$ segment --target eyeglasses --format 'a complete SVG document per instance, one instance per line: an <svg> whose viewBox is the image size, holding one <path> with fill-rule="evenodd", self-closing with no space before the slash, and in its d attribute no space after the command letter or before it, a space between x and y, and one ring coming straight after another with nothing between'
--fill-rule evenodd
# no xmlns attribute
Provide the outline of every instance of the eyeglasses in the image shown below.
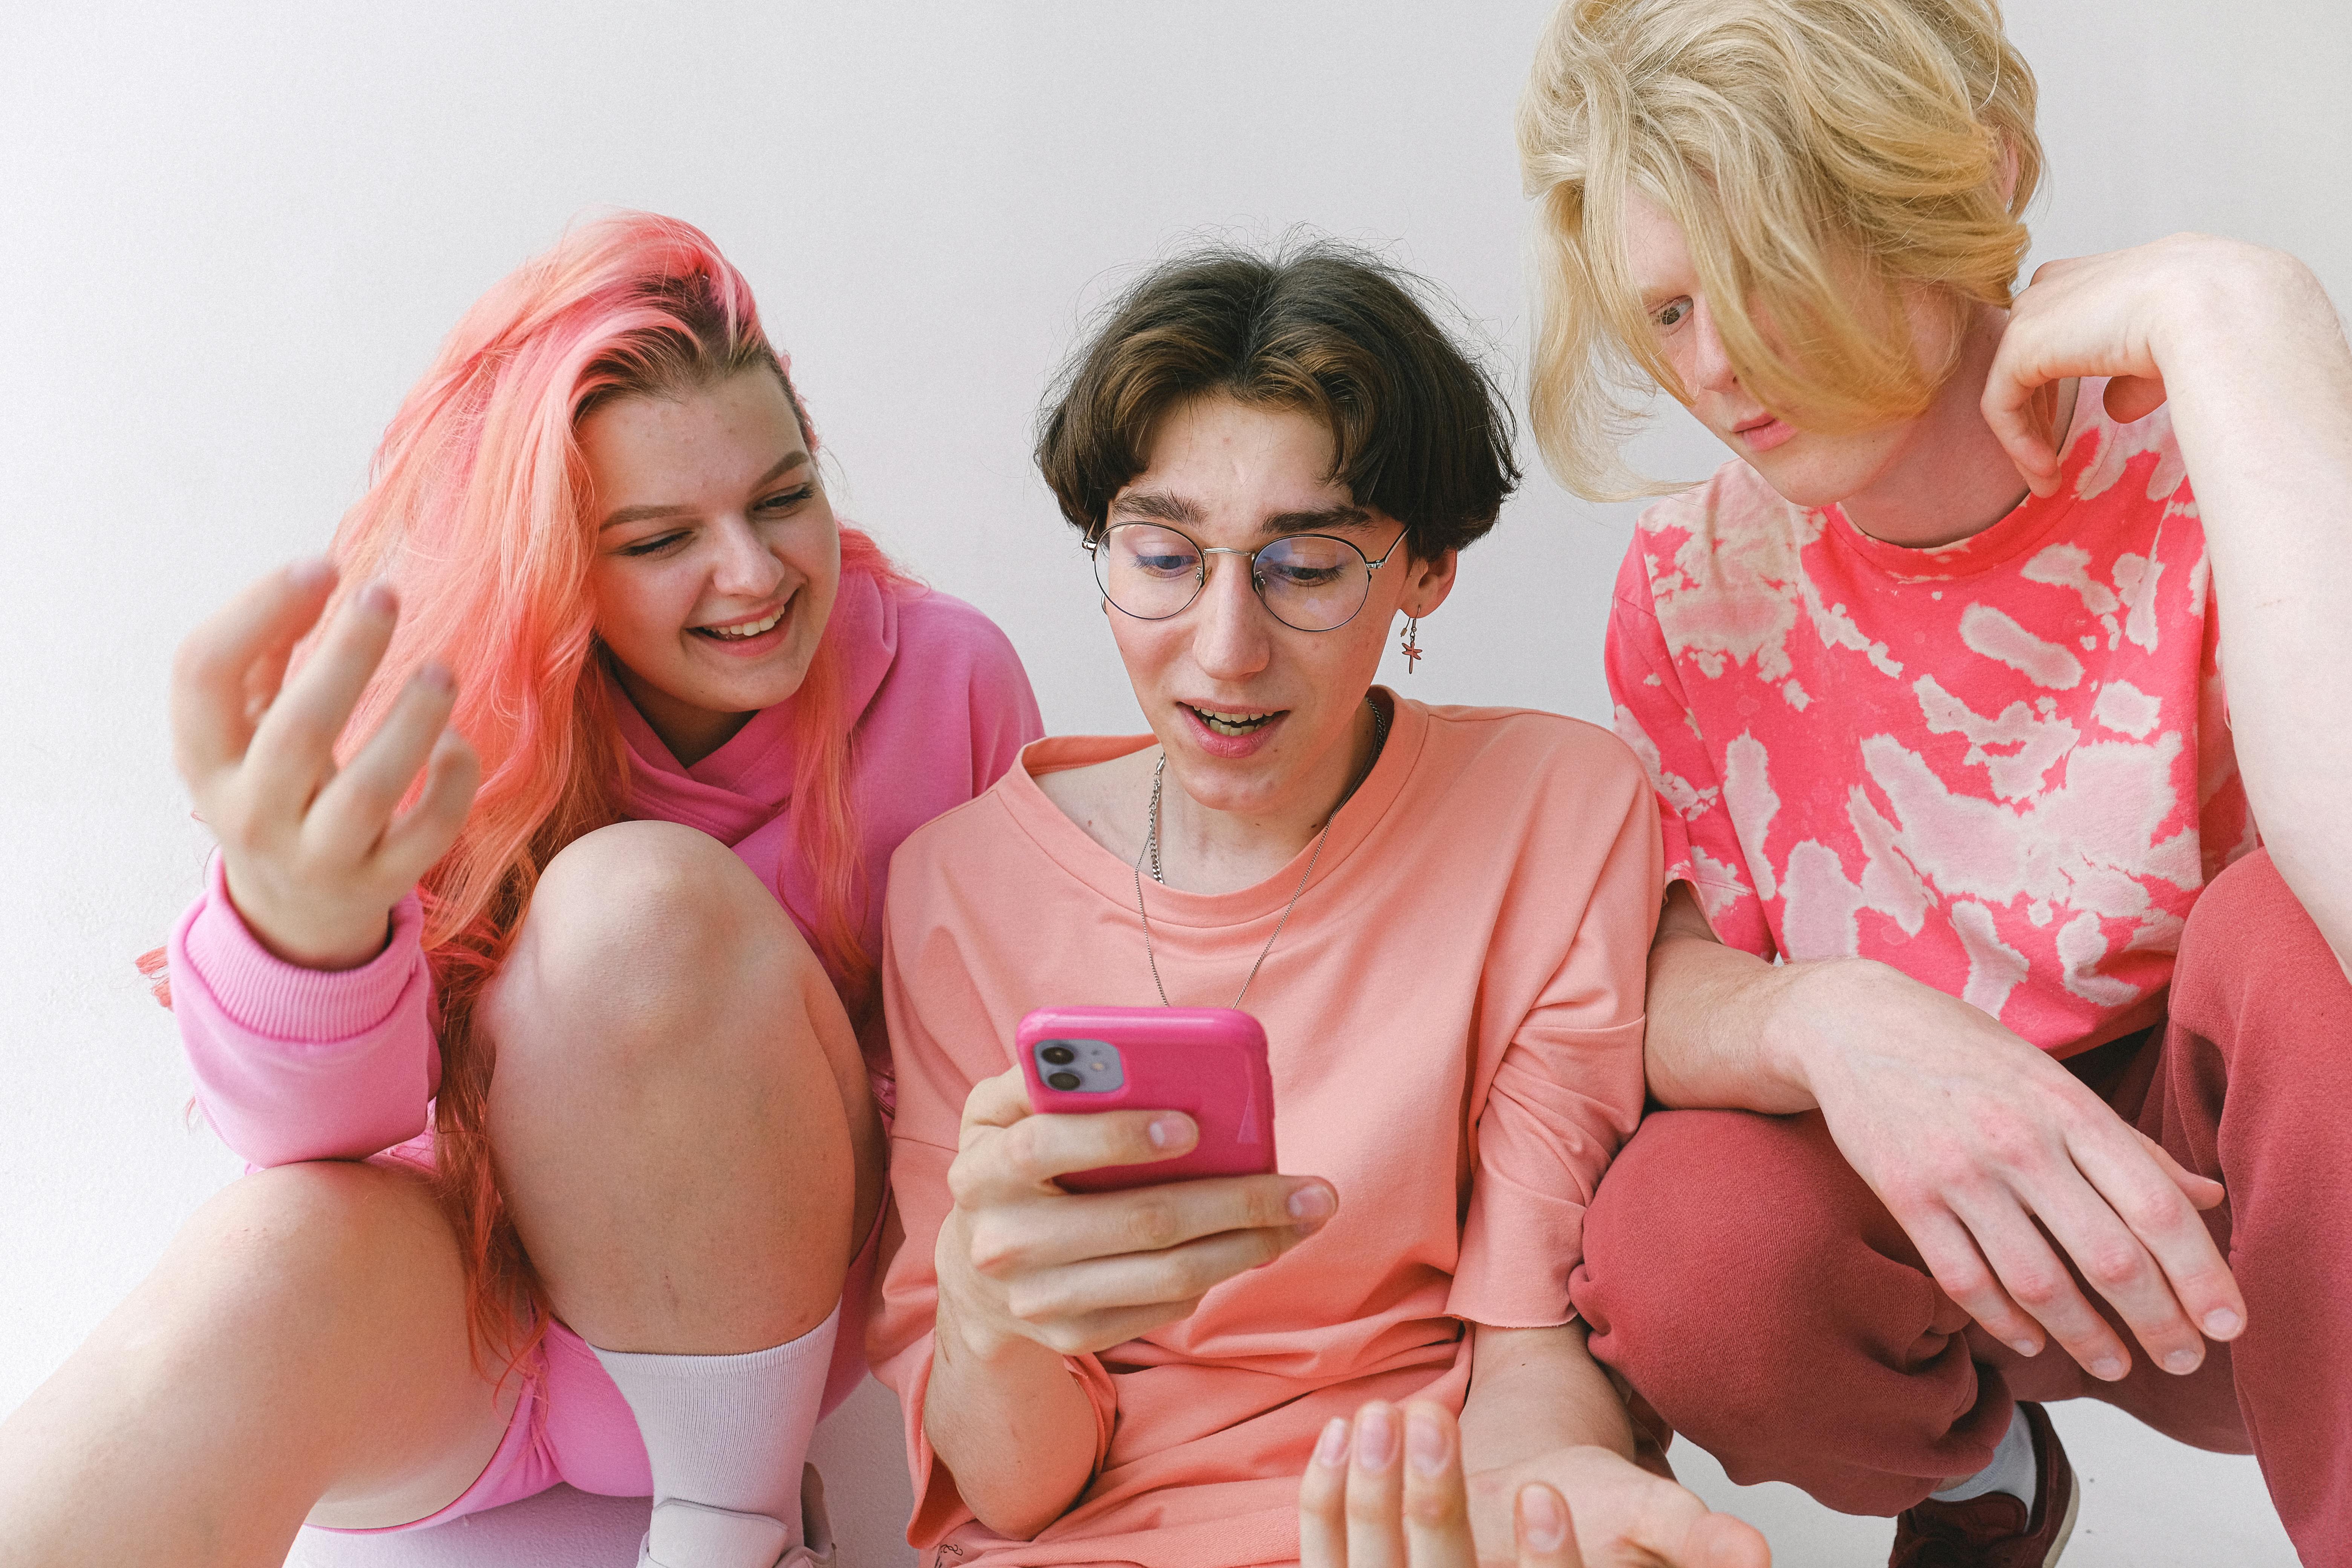
<svg viewBox="0 0 2352 1568"><path fill-rule="evenodd" d="M1402 531L1379 560L1370 559L1353 542L1335 535L1308 533L1283 535L1255 551L1202 546L1180 531L1161 523L1120 523L1087 543L1098 587L1108 603L1134 618L1154 622L1172 617L1187 609L1205 587L1210 555L1229 554L1244 557L1254 590L1276 620L1297 630L1315 632L1333 630L1351 620L1367 601L1373 573L1385 563L1404 538Z"/></svg>

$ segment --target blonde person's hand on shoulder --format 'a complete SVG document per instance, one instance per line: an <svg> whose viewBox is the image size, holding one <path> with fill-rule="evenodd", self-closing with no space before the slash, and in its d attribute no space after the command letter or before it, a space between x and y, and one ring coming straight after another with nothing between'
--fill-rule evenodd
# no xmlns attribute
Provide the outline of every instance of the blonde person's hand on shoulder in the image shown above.
<svg viewBox="0 0 2352 1568"><path fill-rule="evenodd" d="M1417 1401L1401 1407L1376 1401L1327 1425L1301 1482L1300 1545L1302 1568L1471 1568L1477 1563L1549 1568L1769 1568L1769 1552L1751 1527L1709 1510L1686 1490L1601 1447L1570 1449L1498 1470L1465 1475L1458 1423L1441 1405Z"/></svg>
<svg viewBox="0 0 2352 1568"><path fill-rule="evenodd" d="M964 1347L986 1356L1008 1339L1025 1340L1066 1356L1100 1351L1189 1315L1215 1284L1273 1260L1318 1231L1338 1209L1336 1191L1320 1178L1278 1174L1209 1178L1081 1195L1062 1191L1054 1178L1067 1173L1176 1158L1190 1150L1199 1136L1192 1119L1175 1111L1127 1110L1079 1115L1032 1114L1016 1068L977 1084L968 1099L949 1183L954 1205L937 1244L941 1325Z"/></svg>
<svg viewBox="0 0 2352 1568"><path fill-rule="evenodd" d="M447 724L457 695L447 673L434 664L420 668L358 752L339 769L334 746L389 646L399 610L390 588L373 583L350 597L291 679L285 675L295 648L319 620L336 584L332 567L317 561L285 568L254 584L188 635L173 663L170 702L175 763L192 794L197 815L217 837L229 893L248 930L277 956L310 969L356 968L383 950L391 911L457 837L480 772L473 748ZM404 812L399 805L422 774L422 790Z"/></svg>

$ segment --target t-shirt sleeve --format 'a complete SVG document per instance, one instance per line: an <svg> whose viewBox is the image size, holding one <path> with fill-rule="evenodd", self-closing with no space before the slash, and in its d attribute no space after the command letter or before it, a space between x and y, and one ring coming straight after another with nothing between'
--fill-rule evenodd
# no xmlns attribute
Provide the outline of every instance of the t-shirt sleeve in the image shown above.
<svg viewBox="0 0 2352 1568"><path fill-rule="evenodd" d="M895 1214L885 1237L886 1270L869 1319L866 1350L875 1373L901 1400L908 1463L916 1498L907 1540L919 1550L933 1546L975 1517L927 1439L923 1413L933 1361L938 1289L934 1250L951 1205L947 1173L958 1151L963 1105L980 1075L949 1051L945 1039L992 1040L994 1036L947 933L929 929L919 911L902 920L910 906L927 903L898 869L909 858L903 849L893 879L881 970L882 994L898 1074L898 1109L891 1131L891 1182ZM1107 1370L1090 1355L1065 1358L1065 1367L1085 1390L1095 1415L1093 1467L1098 1469L1109 1446L1117 1399Z"/></svg>
<svg viewBox="0 0 2352 1568"><path fill-rule="evenodd" d="M1643 550L1644 536L1638 532L1619 576L1604 647L1604 670L1611 692L1616 731L1640 760L1658 796L1666 882L1690 883L1718 939L1769 960L1775 950L1766 916L1724 799L1718 771L1702 737L1655 612Z"/></svg>
<svg viewBox="0 0 2352 1568"><path fill-rule="evenodd" d="M415 1138L425 1131L441 1066L431 1022L433 984L421 946L422 910L414 893L394 909L386 951L366 965L344 972L320 972L288 963L265 950L235 910L217 855L208 870L206 889L176 927L169 946L173 1008L195 1079L197 1105L225 1143L252 1164L264 1167L318 1159L362 1159Z"/></svg>
<svg viewBox="0 0 2352 1568"><path fill-rule="evenodd" d="M1572 1318L1568 1279L1581 1257L1581 1219L1604 1168L1639 1121L1643 1103L1643 1006L1647 957L1658 919L1663 888L1657 810L1633 760L1611 744L1614 777L1577 801L1549 803L1543 812L1554 832L1573 832L1578 839L1544 855L1542 910L1517 911L1505 929L1549 962L1549 973L1499 1057L1475 1124L1471 1192L1447 1310L1453 1316L1497 1328L1549 1327ZM1559 910L1563 889L1588 888L1580 912ZM1562 915L1574 924L1565 956L1558 956Z"/></svg>

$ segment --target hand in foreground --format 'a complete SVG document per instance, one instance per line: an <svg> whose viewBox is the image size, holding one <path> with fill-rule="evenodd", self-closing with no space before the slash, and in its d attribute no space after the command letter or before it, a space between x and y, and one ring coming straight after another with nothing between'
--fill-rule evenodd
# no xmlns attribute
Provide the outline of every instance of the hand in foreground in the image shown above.
<svg viewBox="0 0 2352 1568"><path fill-rule="evenodd" d="M457 838L478 781L478 764L470 745L446 725L456 693L446 672L428 665L402 694L379 729L341 770L335 765L334 744L389 644L398 609L389 588L373 584L352 598L292 680L284 679L292 651L321 615L336 579L325 563L308 563L265 576L191 633L174 658L170 700L175 763L191 790L197 814L217 835L230 896L255 937L282 959L317 970L355 967L383 949L390 911ZM407 811L397 807L422 771L424 788Z"/></svg>
<svg viewBox="0 0 2352 1568"><path fill-rule="evenodd" d="M2244 1326L2244 1299L2197 1213L2222 1201L2221 1184L2184 1170L2053 1059L1969 1005L1877 964L1815 970L1802 1016L1812 1041L1804 1073L1837 1147L1903 1226L1944 1291L1995 1336L2026 1356L2041 1352L2045 1330L2094 1377L2118 1380L2129 1372L2129 1350L2076 1286L2057 1247L2115 1307L2158 1366L2184 1374L2202 1363L2205 1336L2231 1340Z"/></svg>
<svg viewBox="0 0 2352 1568"><path fill-rule="evenodd" d="M1319 1178L1286 1175L1206 1178L1118 1192L1078 1194L1063 1192L1053 1178L1071 1172L1174 1158L1191 1150L1199 1134L1192 1119L1175 1111L1123 1110L1078 1115L1031 1113L1020 1071L1015 1068L975 1085L964 1106L958 1154L948 1173L954 1205L941 1227L936 1249L941 1323L966 1344L983 1351L1009 1338L1025 1339L1065 1355L1103 1350L1190 1314L1208 1289L1238 1273L1272 1261L1315 1233L1337 1210L1337 1194Z"/></svg>
<svg viewBox="0 0 2352 1568"><path fill-rule="evenodd" d="M1402 1407L1371 1401L1349 1420L1329 1422L1301 1483L1300 1506L1301 1568L1468 1568L1479 1562L1525 1568L1769 1568L1769 1553L1760 1535L1739 1521L1709 1512L1695 1496L1604 1448L1569 1449L1509 1468L1465 1478L1456 1419L1441 1405L1419 1401ZM1579 1500L1572 1515L1561 1489Z"/></svg>
<svg viewBox="0 0 2352 1568"><path fill-rule="evenodd" d="M2186 368L2177 344L2184 329L2213 328L2216 313L2268 312L2273 320L2291 317L2299 331L2322 331L2335 319L2332 306L2308 269L2285 254L2216 237L2184 233L2131 248L2043 264L2017 299L1994 360L1980 405L1989 424L2035 494L2053 494L2062 472L2053 438L2057 384L2067 377L2108 376L2105 404L2110 416L2127 424L2167 401L2167 377Z"/></svg>

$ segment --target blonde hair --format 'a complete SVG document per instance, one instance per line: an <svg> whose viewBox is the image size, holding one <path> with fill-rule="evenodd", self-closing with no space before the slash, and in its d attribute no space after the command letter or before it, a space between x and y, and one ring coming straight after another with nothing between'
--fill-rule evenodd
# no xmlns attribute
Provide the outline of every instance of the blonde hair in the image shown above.
<svg viewBox="0 0 2352 1568"><path fill-rule="evenodd" d="M1922 363L1904 306L1922 291L1958 326L1974 300L2006 307L2029 240L2021 218L2039 183L2043 157L2033 126L2037 86L2028 65L2002 33L1998 0L1564 0L1546 31L1518 113L1518 138L1527 192L1539 202L1541 313L1531 391L1531 421L1547 460L1569 489L1595 500L1660 492L1623 466L1617 445L1637 424L1653 384L1686 402L1629 275L1622 215L1630 193L1652 200L1679 223L1729 362L1751 395L1808 430L1844 432L1924 412L1950 363Z"/></svg>

